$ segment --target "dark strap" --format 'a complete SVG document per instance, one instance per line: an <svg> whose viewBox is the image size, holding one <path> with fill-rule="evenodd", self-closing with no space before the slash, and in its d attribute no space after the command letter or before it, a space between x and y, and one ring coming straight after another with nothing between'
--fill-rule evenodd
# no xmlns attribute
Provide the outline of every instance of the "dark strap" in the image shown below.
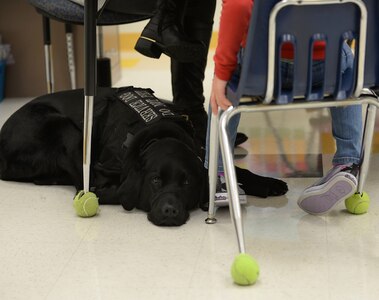
<svg viewBox="0 0 379 300"><path fill-rule="evenodd" d="M129 87L121 88L116 91L115 97L129 108L127 113L128 123L132 128L135 123L139 123L138 128L149 126L163 119L173 121L184 126L182 127L191 134L193 129L190 123L185 117L177 113L161 100L154 96L154 91L148 88L135 88L131 86Z"/></svg>

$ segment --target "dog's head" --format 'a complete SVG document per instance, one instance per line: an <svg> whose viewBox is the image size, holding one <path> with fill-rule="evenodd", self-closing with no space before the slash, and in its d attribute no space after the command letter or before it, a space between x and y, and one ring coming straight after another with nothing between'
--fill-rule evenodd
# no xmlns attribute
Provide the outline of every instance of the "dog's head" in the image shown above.
<svg viewBox="0 0 379 300"><path fill-rule="evenodd" d="M175 124L167 124L163 123L143 131L136 136L128 149L124 162L124 174L121 178L122 182L118 191L118 197L123 207L127 210L137 208L148 212L148 219L157 226L178 226L184 224L189 217L189 211L203 205L208 199L208 182L206 173L192 140L185 131Z"/></svg>

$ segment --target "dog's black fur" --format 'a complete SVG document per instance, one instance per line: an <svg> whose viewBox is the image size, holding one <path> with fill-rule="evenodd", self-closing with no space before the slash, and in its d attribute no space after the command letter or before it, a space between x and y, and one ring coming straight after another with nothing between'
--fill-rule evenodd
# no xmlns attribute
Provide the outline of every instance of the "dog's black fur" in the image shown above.
<svg viewBox="0 0 379 300"><path fill-rule="evenodd" d="M92 141L91 187L99 197L100 204L120 204L129 211L135 207L148 212L148 219L155 224L172 226L184 224L189 216L189 211L205 204L207 200L207 177L193 140L183 127L171 121L163 120L138 132L126 150L121 149L122 142L126 135L118 141L109 141L112 131L120 129L112 124L117 122L116 111L127 109L125 104L108 96L114 94L114 89L100 89L95 101L94 116L94 129ZM78 190L82 188L82 154L83 90L76 90L38 97L21 108L8 119L2 128L0 136L0 167L1 179L42 184L61 184L74 185ZM122 120L122 115L118 114Z"/></svg>
<svg viewBox="0 0 379 300"><path fill-rule="evenodd" d="M92 144L91 175L90 184L92 189L99 197L100 204L121 204L127 211L136 208L148 212L148 218L152 223L162 226L178 226L184 224L189 217L189 211L199 207L205 209L208 201L208 183L206 171L200 158L199 149L186 126L170 120L161 120L138 131L131 139L125 131L129 125L125 123L127 117L123 115L126 105L112 96L118 89L104 88L99 90L95 99ZM51 184L74 185L78 191L83 188L82 169L83 114L83 90L73 90L41 96L24 105L7 120L0 132L0 179L40 184ZM263 180L258 175L260 188L270 186L268 193L272 195L284 194L287 190L285 183L274 179Z"/></svg>

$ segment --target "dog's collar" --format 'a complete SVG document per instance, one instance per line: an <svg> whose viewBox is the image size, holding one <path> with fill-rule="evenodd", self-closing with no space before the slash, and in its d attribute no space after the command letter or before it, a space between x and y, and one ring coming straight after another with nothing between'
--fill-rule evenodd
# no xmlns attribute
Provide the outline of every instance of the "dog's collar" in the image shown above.
<svg viewBox="0 0 379 300"><path fill-rule="evenodd" d="M128 149L133 141L134 141L135 137L132 133L128 133L127 136L127 137L123 143L122 144L122 148L126 150L127 149ZM141 155L145 153L148 149L160 139L155 138L153 139L152 139L145 144L143 146L140 150ZM202 164L203 162L202 158L185 143L183 143L197 158ZM161 139L168 138L170 137L165 137Z"/></svg>

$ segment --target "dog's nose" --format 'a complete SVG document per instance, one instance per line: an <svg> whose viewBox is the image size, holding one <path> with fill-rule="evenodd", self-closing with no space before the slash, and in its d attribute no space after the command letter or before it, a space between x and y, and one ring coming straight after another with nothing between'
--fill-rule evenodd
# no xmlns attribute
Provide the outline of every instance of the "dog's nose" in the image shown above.
<svg viewBox="0 0 379 300"><path fill-rule="evenodd" d="M162 207L162 212L163 216L170 218L172 218L178 216L179 212L179 210L171 204L169 203L165 203Z"/></svg>

